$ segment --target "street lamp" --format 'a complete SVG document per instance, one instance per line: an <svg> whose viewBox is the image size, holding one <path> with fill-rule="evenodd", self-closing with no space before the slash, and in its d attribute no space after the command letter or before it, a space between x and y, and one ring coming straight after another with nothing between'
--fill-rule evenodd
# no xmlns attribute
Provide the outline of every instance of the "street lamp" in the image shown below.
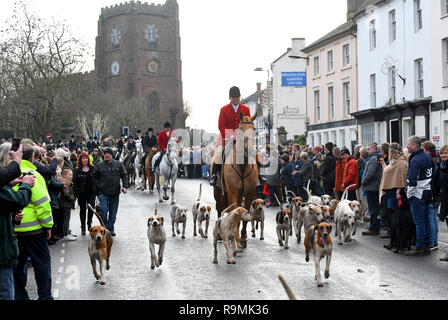
<svg viewBox="0 0 448 320"><path fill-rule="evenodd" d="M266 144L269 145L270 143L270 132L272 127L271 118L270 96L270 92L267 92L268 96L268 122L267 124L268 132ZM268 89L270 84L270 71L269 69L265 69L258 67L253 70L259 72L262 71L267 71L268 75L268 78L267 85L266 89Z"/></svg>

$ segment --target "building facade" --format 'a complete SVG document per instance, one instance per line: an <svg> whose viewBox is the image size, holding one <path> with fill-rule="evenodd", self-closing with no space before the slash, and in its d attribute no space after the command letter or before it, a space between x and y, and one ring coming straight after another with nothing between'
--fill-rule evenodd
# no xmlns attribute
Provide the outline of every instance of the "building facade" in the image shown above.
<svg viewBox="0 0 448 320"><path fill-rule="evenodd" d="M358 92L357 69L357 42L355 25L350 18L348 21L307 47L302 50L308 55L307 74L307 116L308 120L307 131L307 144L311 146L323 145L329 141L339 146L345 146L350 149L357 143L356 120L350 115L358 110L357 101Z"/></svg>
<svg viewBox="0 0 448 320"><path fill-rule="evenodd" d="M374 141L379 143L388 142L397 142L404 145L409 137L415 135L428 139L440 136L443 129L442 117L443 101L437 113L432 111L436 91L438 102L446 100L447 95L442 79L443 33L441 29L445 19L441 11L442 5L445 1L435 1L413 0L407 1L393 0L391 1L371 1L370 6L356 15L358 34L359 111L355 115L360 133L360 142L365 145ZM434 120L440 116L440 120Z"/></svg>
<svg viewBox="0 0 448 320"><path fill-rule="evenodd" d="M271 69L273 73L273 103L273 125L274 135L282 126L286 132L286 140L294 140L300 135L306 134L306 60L297 57L306 57L302 50L305 46L305 39L301 38L294 38L292 41L292 47L287 49L285 53L271 64Z"/></svg>
<svg viewBox="0 0 448 320"><path fill-rule="evenodd" d="M128 98L137 97L144 97L147 102L148 118L159 122L171 119L173 114L182 114L183 108L182 78L181 69L179 21L179 8L176 0L167 0L164 5L158 5L131 1L118 5L102 8L98 24L98 35L96 39L96 49L95 68L98 86L104 91L115 90ZM175 127L185 127L185 119L176 118Z"/></svg>

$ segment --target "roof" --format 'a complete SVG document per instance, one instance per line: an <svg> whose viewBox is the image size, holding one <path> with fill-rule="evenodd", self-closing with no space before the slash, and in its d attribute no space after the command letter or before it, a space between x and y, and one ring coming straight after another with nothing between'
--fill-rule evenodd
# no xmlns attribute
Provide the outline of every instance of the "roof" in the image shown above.
<svg viewBox="0 0 448 320"><path fill-rule="evenodd" d="M264 94L265 90L266 89L258 91L251 95L241 101L244 104L246 104L250 102L258 102L258 99Z"/></svg>

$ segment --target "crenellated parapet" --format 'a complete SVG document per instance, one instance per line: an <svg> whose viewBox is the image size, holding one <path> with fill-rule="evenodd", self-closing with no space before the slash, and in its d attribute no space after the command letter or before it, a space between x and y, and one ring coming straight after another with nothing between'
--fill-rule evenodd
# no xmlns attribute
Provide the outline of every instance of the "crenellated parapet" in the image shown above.
<svg viewBox="0 0 448 320"><path fill-rule="evenodd" d="M132 13L134 11L140 14L163 15L173 15L178 8L177 0L167 0L165 4L157 4L145 2L137 1L131 1L113 5L105 7L101 9L101 17L105 18L113 16Z"/></svg>

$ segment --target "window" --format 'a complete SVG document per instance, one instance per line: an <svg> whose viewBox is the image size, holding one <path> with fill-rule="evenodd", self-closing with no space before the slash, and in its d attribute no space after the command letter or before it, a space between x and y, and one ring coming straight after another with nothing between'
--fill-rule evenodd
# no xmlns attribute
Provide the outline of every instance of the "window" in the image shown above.
<svg viewBox="0 0 448 320"><path fill-rule="evenodd" d="M350 84L349 82L345 82L344 84L343 82L343 87L344 105L344 109L347 116L350 116L351 110L351 91Z"/></svg>
<svg viewBox="0 0 448 320"><path fill-rule="evenodd" d="M395 66L391 66L388 71L389 85L389 96L391 104L395 104L396 102L396 70Z"/></svg>
<svg viewBox="0 0 448 320"><path fill-rule="evenodd" d="M443 41L442 45L443 51L443 55L442 55L444 63L443 64L444 75L444 79L443 81L445 85L448 85L448 38L445 39L441 41ZM447 1L448 3L448 0Z"/></svg>
<svg viewBox="0 0 448 320"><path fill-rule="evenodd" d="M320 133L318 134L317 135L317 145L320 145L318 146L322 145L322 138Z"/></svg>
<svg viewBox="0 0 448 320"><path fill-rule="evenodd" d="M368 145L371 143L375 142L375 123L371 123L369 124L361 125L361 144L364 145Z"/></svg>
<svg viewBox="0 0 448 320"><path fill-rule="evenodd" d="M415 60L415 75L416 83L415 81L416 89L416 99L420 99L424 98L424 88L423 75L424 77L423 70L423 59L419 59Z"/></svg>
<svg viewBox="0 0 448 320"><path fill-rule="evenodd" d="M327 70L328 72L332 72L334 69L334 56L333 51L329 51L327 54L327 56L328 60L327 58L328 63L327 68L328 68Z"/></svg>
<svg viewBox="0 0 448 320"><path fill-rule="evenodd" d="M320 121L320 92L321 91L317 90L314 92L314 96L315 114L315 119L316 121Z"/></svg>
<svg viewBox="0 0 448 320"><path fill-rule="evenodd" d="M448 0L441 0L442 10L442 16L447 15L448 15Z"/></svg>
<svg viewBox="0 0 448 320"><path fill-rule="evenodd" d="M319 56L318 56L314 58L314 76L316 77L320 75L320 60Z"/></svg>
<svg viewBox="0 0 448 320"><path fill-rule="evenodd" d="M376 107L376 75L374 74L373 73L370 77L370 83L371 101L371 106L372 108Z"/></svg>
<svg viewBox="0 0 448 320"><path fill-rule="evenodd" d="M372 20L370 23L370 49L371 51L375 49L376 47L376 31L375 20Z"/></svg>
<svg viewBox="0 0 448 320"><path fill-rule="evenodd" d="M315 143L315 139L314 134L310 134L310 145L314 147L315 145L316 147Z"/></svg>
<svg viewBox="0 0 448 320"><path fill-rule="evenodd" d="M324 134L324 144L328 143L329 141L329 134L330 133L326 132Z"/></svg>
<svg viewBox="0 0 448 320"><path fill-rule="evenodd" d="M328 90L328 96L329 114L329 120L334 120L335 116L335 112L334 95L334 87L329 87Z"/></svg>
<svg viewBox="0 0 448 320"><path fill-rule="evenodd" d="M334 144L336 144L337 140L337 133L336 131L332 131L331 134L331 139L330 143L331 142Z"/></svg>
<svg viewBox="0 0 448 320"><path fill-rule="evenodd" d="M396 22L396 12L397 11L393 10L389 12L389 42L392 42L396 40L396 30L397 25Z"/></svg>
<svg viewBox="0 0 448 320"><path fill-rule="evenodd" d="M421 5L421 0L414 0L414 18L415 32L417 32L422 29L423 25L423 21Z"/></svg>
<svg viewBox="0 0 448 320"><path fill-rule="evenodd" d="M350 52L350 45L348 44L343 46L343 65L345 66L350 65L351 61Z"/></svg>
<svg viewBox="0 0 448 320"><path fill-rule="evenodd" d="M339 145L341 146L345 146L345 130L340 130L339 133Z"/></svg>

